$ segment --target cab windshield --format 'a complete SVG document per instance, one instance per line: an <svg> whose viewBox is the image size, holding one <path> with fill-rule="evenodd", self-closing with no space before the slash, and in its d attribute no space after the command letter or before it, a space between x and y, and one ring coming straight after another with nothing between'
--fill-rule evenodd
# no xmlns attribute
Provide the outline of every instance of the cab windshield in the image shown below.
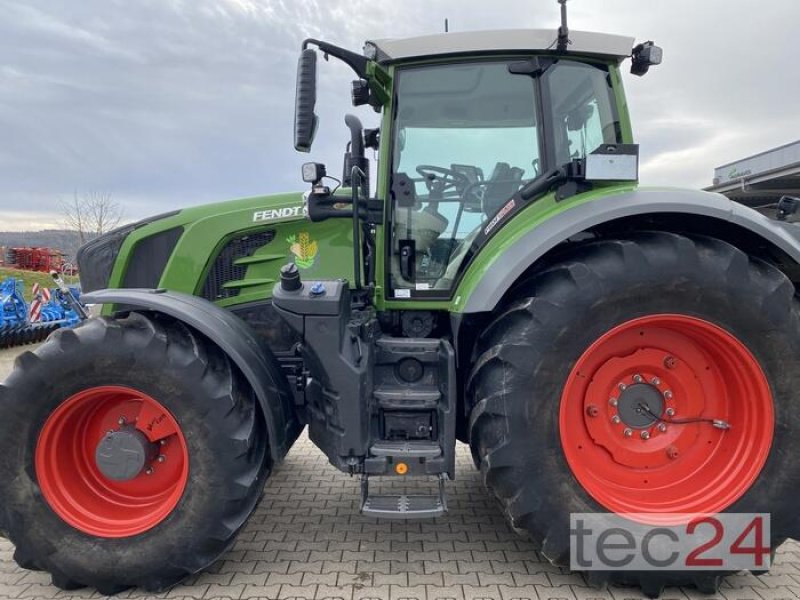
<svg viewBox="0 0 800 600"><path fill-rule="evenodd" d="M554 151L563 162L589 153L601 143L616 141L617 134L606 71L579 62L564 61L550 67L541 78L511 73L508 61L501 61L416 67L398 70L396 78L395 125L393 156L393 188L403 181L412 194L393 194L391 210L392 226L390 284L396 298L449 295L471 244L481 230L483 224L497 214L520 187L542 173L543 119L538 110L539 86L547 86L552 110L547 113L555 133Z"/></svg>

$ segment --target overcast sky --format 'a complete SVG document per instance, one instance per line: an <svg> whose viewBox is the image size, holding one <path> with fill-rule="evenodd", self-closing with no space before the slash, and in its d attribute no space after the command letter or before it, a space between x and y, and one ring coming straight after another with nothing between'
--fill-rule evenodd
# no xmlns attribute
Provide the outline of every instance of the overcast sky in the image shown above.
<svg viewBox="0 0 800 600"><path fill-rule="evenodd" d="M446 16L453 31L519 27L557 27L557 0L135 0L0 0L0 230L61 226L58 202L75 192L108 191L122 204L128 221L181 206L249 195L303 189L298 166L310 157L294 152L291 133L296 57L303 37L319 37L360 52L365 38L402 37L442 31ZM800 138L800 79L796 59L800 0L569 0L572 28L634 35L638 41L652 39L664 48L664 63L642 78L625 75L636 139L641 145L643 183L698 187L709 186L715 166ZM342 116L349 111L349 70L332 62L320 64L320 130L310 158L327 163L332 174L341 171L341 151L347 138ZM355 111L370 125L376 121L368 108Z"/></svg>

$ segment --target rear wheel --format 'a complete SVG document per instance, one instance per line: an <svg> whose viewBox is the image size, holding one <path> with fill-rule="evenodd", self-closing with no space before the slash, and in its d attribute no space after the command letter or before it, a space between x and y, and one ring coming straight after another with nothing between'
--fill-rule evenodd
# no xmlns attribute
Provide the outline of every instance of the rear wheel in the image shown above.
<svg viewBox="0 0 800 600"><path fill-rule="evenodd" d="M229 360L216 348L179 323L133 313L124 320L92 319L73 331L60 331L33 353L21 354L14 372L0 389L0 480L0 528L16 546L15 558L22 567L50 571L54 584L66 589L92 585L107 595L135 585L151 591L162 591L212 563L232 542L256 504L268 473L266 433L253 393Z"/></svg>
<svg viewBox="0 0 800 600"><path fill-rule="evenodd" d="M647 523L680 523L673 513L770 512L772 548L798 532L793 499L800 481L800 463L785 458L800 453L800 415L792 406L800 380L794 361L800 350L800 314L792 285L781 272L716 239L643 232L628 239L596 241L576 248L520 286L479 340L478 356L467 387L475 404L470 421L470 443L486 482L515 526L527 530L548 558L558 564L569 564L569 514L580 512L648 513ZM706 591L716 590L722 572L591 572L590 581L638 583L648 595L657 595L665 585L694 584Z"/></svg>

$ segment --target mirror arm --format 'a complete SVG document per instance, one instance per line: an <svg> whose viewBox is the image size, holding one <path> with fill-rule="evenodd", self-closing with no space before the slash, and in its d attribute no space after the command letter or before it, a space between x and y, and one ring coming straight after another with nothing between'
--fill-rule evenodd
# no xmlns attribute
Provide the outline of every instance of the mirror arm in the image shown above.
<svg viewBox="0 0 800 600"><path fill-rule="evenodd" d="M327 55L336 57L350 66L361 79L368 79L367 65L369 61L366 57L323 41L309 38L302 43L302 49L306 49L310 45L314 45Z"/></svg>

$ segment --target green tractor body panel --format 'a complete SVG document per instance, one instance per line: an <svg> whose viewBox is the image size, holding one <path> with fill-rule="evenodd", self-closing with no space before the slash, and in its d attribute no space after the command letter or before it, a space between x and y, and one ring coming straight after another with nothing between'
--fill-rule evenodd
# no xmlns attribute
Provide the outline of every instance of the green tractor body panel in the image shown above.
<svg viewBox="0 0 800 600"><path fill-rule="evenodd" d="M468 300L490 269L504 269L508 267L504 262L504 256L508 249L522 238L558 215L571 210L587 202L598 201L613 194L634 189L636 186L629 184L599 187L560 202L556 200L555 194L551 193L529 206L498 231L469 266L447 308L452 312L459 313L464 312Z"/></svg>
<svg viewBox="0 0 800 600"><path fill-rule="evenodd" d="M109 288L132 287L126 283L126 275L137 258L137 246L156 235L179 228L180 232L155 287L201 296L224 307L262 300L270 297L281 267L288 262L294 262L305 276L316 278L351 278L353 266L352 253L352 232L347 221L334 219L314 224L304 217L303 198L301 192L234 200L185 209L174 215L151 222L132 231L123 242L108 283ZM229 260L224 255L226 247L238 243L239 252ZM214 273L215 261L226 261L230 264L218 265L218 269L228 269L224 274ZM208 277L226 276L213 285ZM230 280L232 268L237 277ZM246 245L249 237L254 243Z"/></svg>

